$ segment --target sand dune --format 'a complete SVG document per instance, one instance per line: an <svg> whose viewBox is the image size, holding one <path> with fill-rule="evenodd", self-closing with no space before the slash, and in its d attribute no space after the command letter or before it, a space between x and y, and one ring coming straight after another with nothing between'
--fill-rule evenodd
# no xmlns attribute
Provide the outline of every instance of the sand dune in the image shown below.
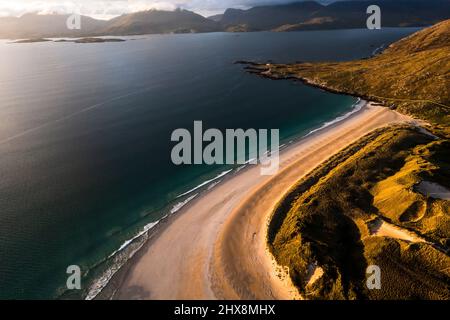
<svg viewBox="0 0 450 320"><path fill-rule="evenodd" d="M225 181L191 202L178 213L167 226L160 230L146 246L125 275L113 298L120 299L295 299L301 298L286 275L286 271L276 265L267 250L266 241L267 222L273 208L288 190L304 175L328 158L346 146L374 129L391 123L411 121L411 119L388 109L377 106L369 105L359 112L354 114L346 120L315 133L284 150L280 155L280 172L273 177L261 176L259 166L253 166L230 177Z"/></svg>

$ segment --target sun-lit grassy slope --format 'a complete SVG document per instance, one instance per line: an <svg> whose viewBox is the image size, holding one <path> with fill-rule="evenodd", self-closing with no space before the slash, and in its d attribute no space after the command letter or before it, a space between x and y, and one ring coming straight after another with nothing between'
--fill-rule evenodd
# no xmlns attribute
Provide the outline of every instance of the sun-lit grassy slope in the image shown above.
<svg viewBox="0 0 450 320"><path fill-rule="evenodd" d="M424 146L417 147L412 154L408 156L399 171L376 184L371 190L373 197L373 205L389 220L400 226L416 230L434 242L446 247L450 247L450 205L449 201L429 198L415 191L414 187L421 181L428 181L433 180L444 186L449 187L450 182L450 144L448 140L438 140Z"/></svg>
<svg viewBox="0 0 450 320"><path fill-rule="evenodd" d="M428 198L414 190L414 185L424 179L441 183L450 188L448 165L448 152L450 145L446 140L436 140L412 127L396 126L375 131L329 160L299 182L280 204L274 214L269 230L269 241L272 252L279 263L289 267L291 278L303 295L310 299L351 299L362 298L385 299L449 299L450 257L444 252L448 247L450 235L450 201ZM372 235L370 225L376 220L388 222L426 241L416 243ZM370 265L379 265L382 271L382 290L367 290L365 269ZM324 274L312 284L307 285L310 275L308 271L313 264L323 269ZM420 207L419 214L414 213Z"/></svg>
<svg viewBox="0 0 450 320"><path fill-rule="evenodd" d="M248 71L274 79L300 79L308 83L333 91L355 95L378 101L399 111L430 122L427 128L432 134L422 128L404 125L386 127L375 131L331 158L299 182L285 197L275 210L270 224L268 238L269 246L278 263L289 268L291 278L305 298L314 299L450 299L450 201L418 192L420 184L426 182L450 190L450 119L449 115L450 59L450 20L414 34L393 44L380 55L369 59L339 63L305 63L289 65L269 64L251 64ZM374 264L381 268L382 290L369 290L366 285L366 267Z"/></svg>
<svg viewBox="0 0 450 320"><path fill-rule="evenodd" d="M253 67L262 71L264 75L273 78L298 78L311 84L325 87L330 90L366 97L372 100L381 102L385 105L395 108L399 111L438 124L450 124L450 118L450 23L450 19L418 32L393 44L381 54L372 58L348 62L334 63L309 63L260 65Z"/></svg>

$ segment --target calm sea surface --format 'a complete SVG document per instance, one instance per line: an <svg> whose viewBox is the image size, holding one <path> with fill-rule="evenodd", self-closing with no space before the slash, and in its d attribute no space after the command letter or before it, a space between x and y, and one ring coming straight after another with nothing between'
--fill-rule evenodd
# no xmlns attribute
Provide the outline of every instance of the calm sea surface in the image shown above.
<svg viewBox="0 0 450 320"><path fill-rule="evenodd" d="M88 284L118 263L113 253L126 247L128 240L169 212L177 209L192 193L180 198L178 196L232 168L224 166L173 166L170 160L170 133L177 128L193 128L193 120L202 120L205 128L280 128L282 143L287 143L350 111L357 99L331 94L290 81L271 81L246 74L234 60L271 60L282 62L333 60L340 61L370 56L375 49L410 34L418 29L386 29L379 31L347 30L282 33L210 34L137 36L126 42L93 44L54 43L12 44L0 40L0 298L50 298L59 296L64 292L67 266L78 264L84 273L84 290L77 295L86 295Z"/></svg>

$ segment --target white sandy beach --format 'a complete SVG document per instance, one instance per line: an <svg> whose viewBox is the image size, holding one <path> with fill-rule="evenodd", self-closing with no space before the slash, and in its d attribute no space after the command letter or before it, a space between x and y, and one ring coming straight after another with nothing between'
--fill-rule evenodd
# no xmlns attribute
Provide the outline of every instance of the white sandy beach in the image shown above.
<svg viewBox="0 0 450 320"><path fill-rule="evenodd" d="M335 153L376 128L398 122L413 121L410 118L385 108L369 104L364 108L343 121L319 131L284 150L280 154L280 170L276 176L261 176L259 166L253 166L234 175L195 199L177 213L167 226L150 242L128 270L122 282L113 298L119 299L301 299L287 277L280 276L279 268L275 266L267 249L266 236L268 218L276 204L291 187L303 176Z"/></svg>

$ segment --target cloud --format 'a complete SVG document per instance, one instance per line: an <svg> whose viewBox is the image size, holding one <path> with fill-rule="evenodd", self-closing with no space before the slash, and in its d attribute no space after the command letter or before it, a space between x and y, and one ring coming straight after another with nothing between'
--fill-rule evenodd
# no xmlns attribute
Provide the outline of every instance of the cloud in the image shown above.
<svg viewBox="0 0 450 320"><path fill-rule="evenodd" d="M177 8L181 8L194 11L205 15L218 13L222 13L226 8L247 8L257 5L292 2L296 0L0 0L0 16L20 16L25 13L36 12L43 14L50 13L70 13L79 12L84 15L106 19L126 13L134 12L152 9L169 10L173 10Z"/></svg>

